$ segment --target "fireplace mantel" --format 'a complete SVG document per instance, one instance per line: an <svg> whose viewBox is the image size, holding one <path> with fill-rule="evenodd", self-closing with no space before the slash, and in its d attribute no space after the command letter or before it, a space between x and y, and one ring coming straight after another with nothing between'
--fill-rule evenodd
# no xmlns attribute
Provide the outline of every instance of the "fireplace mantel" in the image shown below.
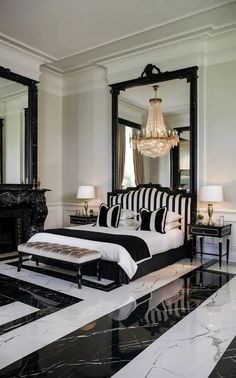
<svg viewBox="0 0 236 378"><path fill-rule="evenodd" d="M45 192L49 190L45 189L40 189L16 188L6 189L2 188L4 189L0 189L0 221L3 221L5 219L14 218L16 222L12 222L15 224L15 246L12 247L15 248L18 244L26 242L31 236L38 232L43 230L45 220L48 212L46 204Z"/></svg>

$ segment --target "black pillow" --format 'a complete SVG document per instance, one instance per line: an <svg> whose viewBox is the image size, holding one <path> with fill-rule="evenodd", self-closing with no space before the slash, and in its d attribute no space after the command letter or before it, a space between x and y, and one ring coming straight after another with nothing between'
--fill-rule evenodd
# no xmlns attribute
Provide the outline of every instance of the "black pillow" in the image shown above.
<svg viewBox="0 0 236 378"><path fill-rule="evenodd" d="M167 207L163 207L156 210L152 211L151 211L145 208L140 209L141 224L138 230L154 231L165 234L165 226L167 211Z"/></svg>
<svg viewBox="0 0 236 378"><path fill-rule="evenodd" d="M109 207L103 203L100 205L98 217L96 225L98 226L105 227L113 227L117 228L118 227L121 209L121 205L119 204Z"/></svg>

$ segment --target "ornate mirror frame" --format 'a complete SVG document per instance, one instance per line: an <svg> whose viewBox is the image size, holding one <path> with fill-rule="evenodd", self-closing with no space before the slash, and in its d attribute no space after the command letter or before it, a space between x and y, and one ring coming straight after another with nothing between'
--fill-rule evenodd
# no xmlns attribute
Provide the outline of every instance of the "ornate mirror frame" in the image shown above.
<svg viewBox="0 0 236 378"><path fill-rule="evenodd" d="M189 116L190 124L189 123L190 138L190 192L193 198L193 210L196 205L197 181L197 75L198 67L194 66L172 71L161 72L159 68L151 64L148 64L139 78L108 85L111 87L112 103L112 189L113 191L117 189L116 181L117 173L117 151L118 110L118 97L121 91L124 91L129 88L135 87L177 79L186 79L190 86L190 118Z"/></svg>
<svg viewBox="0 0 236 378"><path fill-rule="evenodd" d="M28 109L25 115L25 142L26 146L25 151L25 177L27 177L27 183L21 184L10 183L4 184L0 184L0 188L11 188L32 187L33 183L33 179L37 181L37 142L38 138L37 133L38 124L37 126L38 106L38 96L37 81L28 78L18 74L11 72L11 70L0 66L0 77L16 82L28 87Z"/></svg>

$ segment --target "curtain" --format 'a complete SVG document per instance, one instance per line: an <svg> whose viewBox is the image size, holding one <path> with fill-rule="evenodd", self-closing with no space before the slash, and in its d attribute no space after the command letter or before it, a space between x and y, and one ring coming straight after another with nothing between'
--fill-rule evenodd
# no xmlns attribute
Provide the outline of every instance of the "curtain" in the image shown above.
<svg viewBox="0 0 236 378"><path fill-rule="evenodd" d="M118 154L117 181L118 188L121 188L124 177L125 157L126 142L125 135L125 126L118 124L117 146Z"/></svg>
<svg viewBox="0 0 236 378"><path fill-rule="evenodd" d="M136 148L134 151L133 149L133 159L134 167L135 183L136 185L143 184L144 180L144 168L143 155L142 157L141 152L140 154Z"/></svg>

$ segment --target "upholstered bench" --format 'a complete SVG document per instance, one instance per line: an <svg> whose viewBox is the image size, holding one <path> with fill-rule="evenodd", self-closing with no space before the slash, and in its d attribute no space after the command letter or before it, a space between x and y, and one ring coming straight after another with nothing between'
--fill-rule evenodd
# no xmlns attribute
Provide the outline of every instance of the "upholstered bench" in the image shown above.
<svg viewBox="0 0 236 378"><path fill-rule="evenodd" d="M43 257L53 261L57 260L69 263L75 268L77 275L78 288L82 288L82 277L81 266L89 263L93 261L97 261L97 270L96 275L99 281L101 280L100 273L100 261L101 253L97 251L76 247L72 246L53 243L45 242L29 242L27 243L18 245L19 260L18 261L18 271L20 271L23 264L22 256L25 254L33 255L35 256L36 264L39 265L39 258Z"/></svg>

